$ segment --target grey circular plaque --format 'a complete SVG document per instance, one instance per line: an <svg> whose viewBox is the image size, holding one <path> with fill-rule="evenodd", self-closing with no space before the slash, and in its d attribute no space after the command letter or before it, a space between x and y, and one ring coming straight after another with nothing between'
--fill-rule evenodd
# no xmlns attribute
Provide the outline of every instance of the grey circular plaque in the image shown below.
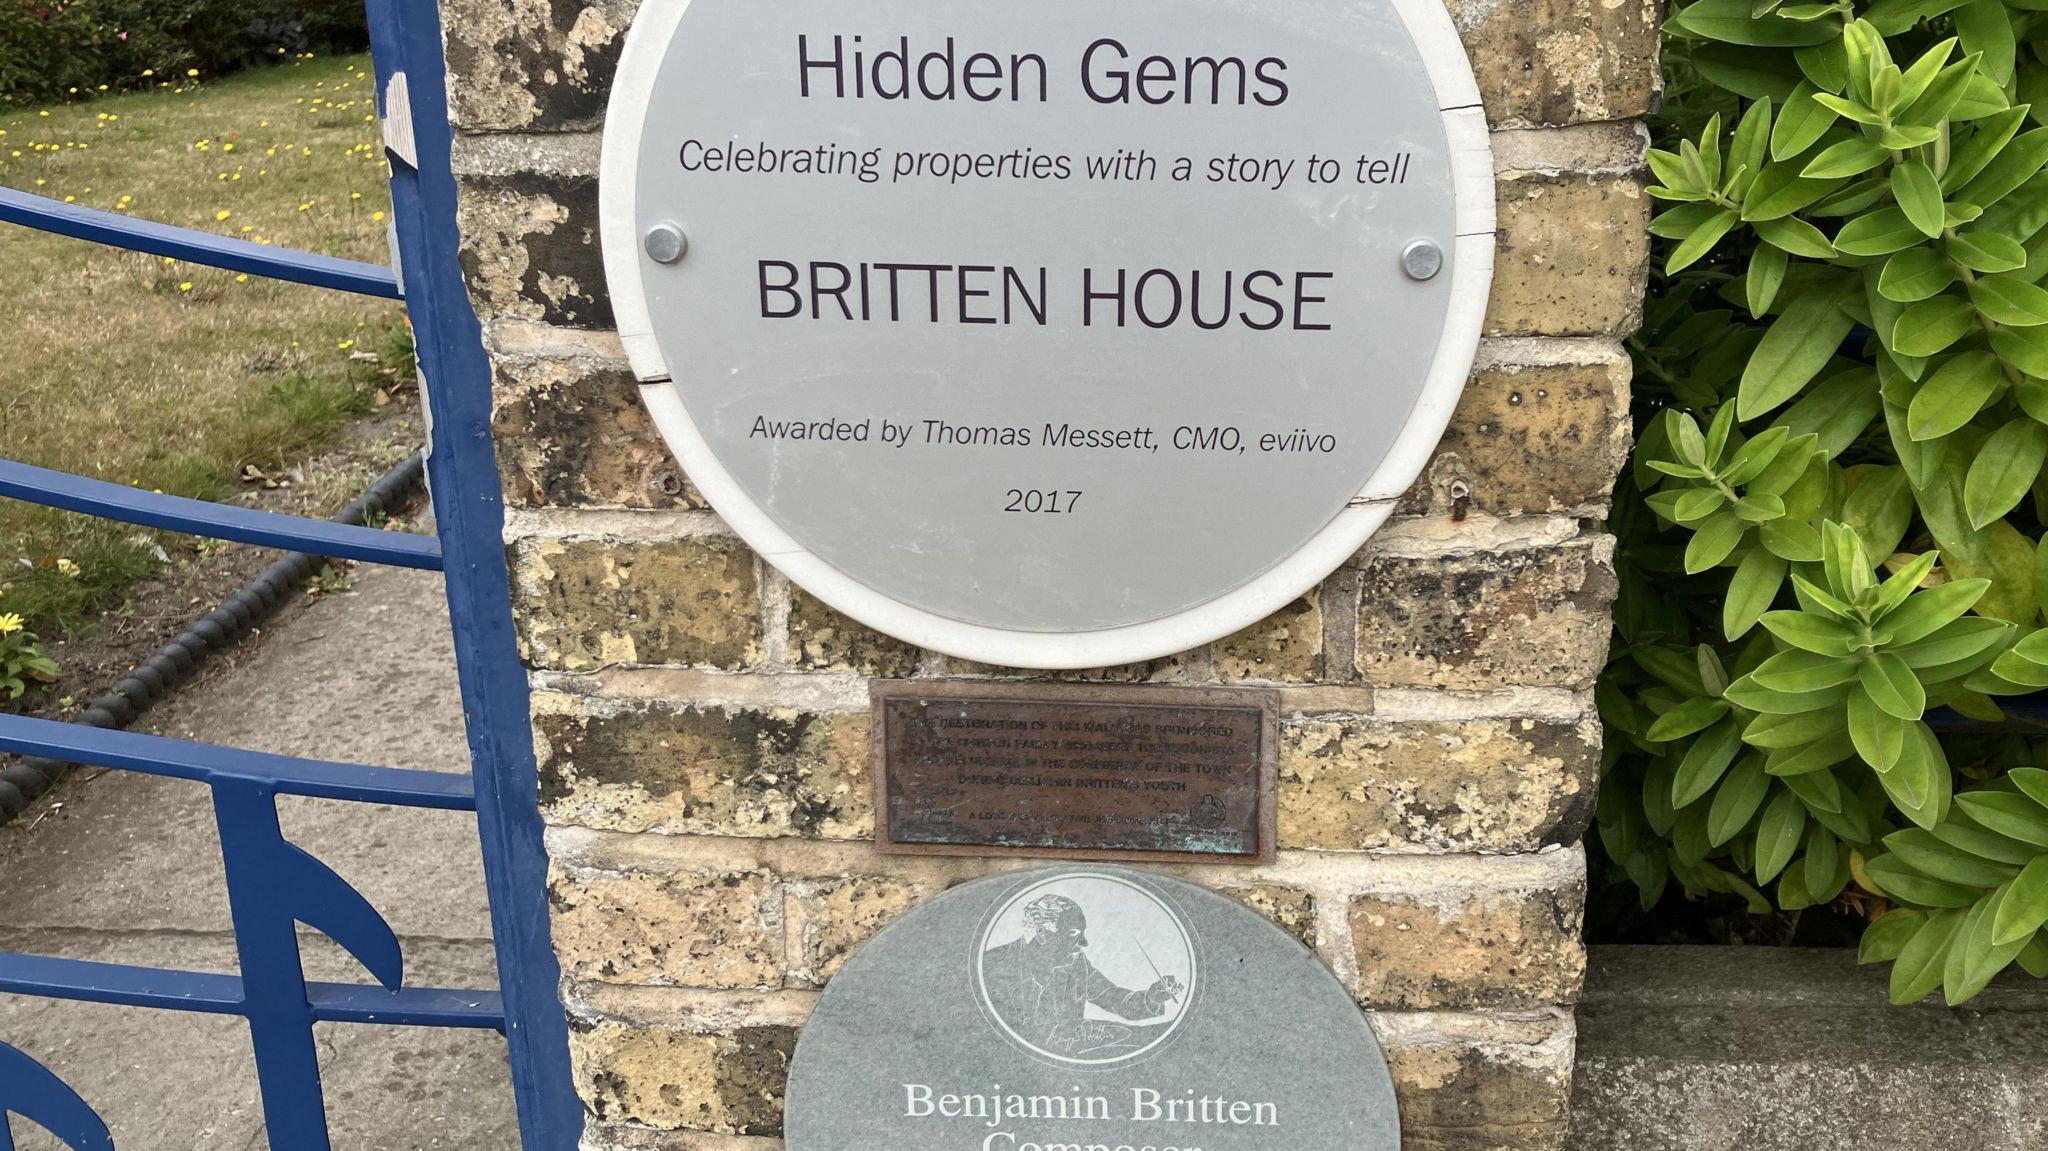
<svg viewBox="0 0 2048 1151"><path fill-rule="evenodd" d="M1108 866L1077 865L984 879L958 888L910 912L860 949L829 985L802 1031L786 1092L785 1137L789 1151L1043 1151L1052 1148L1398 1151L1400 1130L1391 1080L1381 1053L1357 1005L1307 947L1234 900L1181 881Z"/></svg>
<svg viewBox="0 0 2048 1151"><path fill-rule="evenodd" d="M951 654L1016 666L1092 666L1158 656L1227 634L1286 604L1356 550L1426 463L1471 366L1491 275L1493 184L1477 90L1448 16L1435 0L967 0L647 0L628 38L606 126L602 178L604 256L621 333L658 424L689 474L737 532L801 586L872 627ZM679 257L648 239L665 227L689 238ZM1416 276L1413 253L1435 249L1442 271Z"/></svg>

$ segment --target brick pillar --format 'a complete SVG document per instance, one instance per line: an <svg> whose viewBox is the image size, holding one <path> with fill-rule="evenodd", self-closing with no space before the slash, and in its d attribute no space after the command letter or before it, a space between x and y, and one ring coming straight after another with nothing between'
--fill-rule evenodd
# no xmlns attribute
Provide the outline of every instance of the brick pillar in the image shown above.
<svg viewBox="0 0 2048 1151"><path fill-rule="evenodd" d="M1023 865L1013 861L884 857L873 850L866 684L876 676L1025 677L902 645L837 615L764 564L711 513L655 435L613 332L596 241L598 126L632 0L445 0L466 267L496 369L497 446L507 503L517 621L531 675L555 918L590 1148L770 1148L779 1130L783 1073L806 1014L847 953L905 909L964 878ZM1371 1017L1392 1065L1411 1149L1559 1148L1565 1134L1585 878L1579 840L1593 809L1601 739L1590 691L1607 646L1612 540L1597 529L1627 444L1628 361L1619 339L1637 325L1648 251L1640 124L1656 95L1656 5L1642 0L1453 4L1493 125L1501 240L1486 339L1456 418L1396 520L1317 590L1247 631L1168 659L1047 679L1280 686L1283 710L1278 861L1266 867L1183 866L1164 869L1237 896L1313 946Z"/></svg>

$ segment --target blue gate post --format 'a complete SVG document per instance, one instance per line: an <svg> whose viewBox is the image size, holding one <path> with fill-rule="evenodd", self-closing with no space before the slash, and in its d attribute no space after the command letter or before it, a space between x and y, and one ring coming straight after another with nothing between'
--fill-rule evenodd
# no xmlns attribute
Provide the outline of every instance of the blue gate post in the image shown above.
<svg viewBox="0 0 2048 1151"><path fill-rule="evenodd" d="M448 595L474 772L478 815L519 1123L525 1151L568 1151L579 1142L585 1115L570 1078L566 1018L557 996L559 969L552 948L545 891L547 865L531 736L528 687L513 633L508 572L502 545L503 505L491 436L491 369L464 284L458 254L456 197L440 21L434 0L367 0L380 108L389 100L392 76L404 72L411 109L383 108L385 117L409 116L417 166L389 153L400 269L415 336L432 429L429 482L444 552Z"/></svg>

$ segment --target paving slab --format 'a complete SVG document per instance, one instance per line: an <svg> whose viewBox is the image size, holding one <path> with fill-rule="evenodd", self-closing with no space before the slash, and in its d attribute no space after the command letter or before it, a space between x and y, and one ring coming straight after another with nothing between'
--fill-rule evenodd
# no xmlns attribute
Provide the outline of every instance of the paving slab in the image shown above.
<svg viewBox="0 0 2048 1151"><path fill-rule="evenodd" d="M365 566L348 593L320 597L233 654L153 712L136 730L284 754L441 771L468 769L449 623L439 575ZM208 788L191 782L89 769L72 772L51 805L0 831L0 949L206 971L235 971L233 941ZM0 995L0 1038L48 1064L102 1113L122 1151L267 1147L245 1025L238 1019ZM496 982L474 816L286 797L279 808L285 834L353 884L383 913L401 939L411 986L489 987ZM518 1143L503 1039L494 1032L324 1024L316 1028L335 1151L425 1151L444 1148L517 1149ZM357 963L325 938L301 930L310 978L368 981ZM53 1151L61 1144L16 1117L13 1128L23 1151Z"/></svg>

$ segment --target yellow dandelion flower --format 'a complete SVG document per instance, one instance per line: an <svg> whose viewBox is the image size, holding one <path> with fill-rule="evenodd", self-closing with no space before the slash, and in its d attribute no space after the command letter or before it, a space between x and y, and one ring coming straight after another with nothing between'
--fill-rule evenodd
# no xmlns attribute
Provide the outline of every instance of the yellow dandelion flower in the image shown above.
<svg viewBox="0 0 2048 1151"><path fill-rule="evenodd" d="M25 625L23 618L20 615L13 613L0 614L0 637L22 631Z"/></svg>
<svg viewBox="0 0 2048 1151"><path fill-rule="evenodd" d="M351 339L341 341L337 343L338 350L348 350L354 346L355 341Z"/></svg>
<svg viewBox="0 0 2048 1151"><path fill-rule="evenodd" d="M242 274L238 274L235 278L235 283L247 283L249 279L248 274L244 273Z"/></svg>
<svg viewBox="0 0 2048 1151"><path fill-rule="evenodd" d="M76 195L67 195L63 198L65 203L76 203Z"/></svg>
<svg viewBox="0 0 2048 1151"><path fill-rule="evenodd" d="M193 283L189 281L184 281L179 284L179 291L182 293L190 292L193 287Z"/></svg>
<svg viewBox="0 0 2048 1151"><path fill-rule="evenodd" d="M349 197L353 201L360 201L363 195L359 192L352 192Z"/></svg>
<svg viewBox="0 0 2048 1151"><path fill-rule="evenodd" d="M201 74L198 69L194 68L192 69L188 69L186 73L188 77L197 77Z"/></svg>
<svg viewBox="0 0 2048 1151"><path fill-rule="evenodd" d="M230 210L218 210L215 217L217 222L223 222L230 218L232 214Z"/></svg>
<svg viewBox="0 0 2048 1151"><path fill-rule="evenodd" d="M154 75L154 69L145 69L141 72L141 76L146 77L150 77Z"/></svg>
<svg viewBox="0 0 2048 1151"><path fill-rule="evenodd" d="M50 116L49 110L39 110L39 116L46 118Z"/></svg>
<svg viewBox="0 0 2048 1151"><path fill-rule="evenodd" d="M56 562L57 571L68 578L77 579L82 573L80 567L72 559L59 557Z"/></svg>
<svg viewBox="0 0 2048 1151"><path fill-rule="evenodd" d="M232 152L236 150L237 145L233 143L226 143L223 148L224 152Z"/></svg>
<svg viewBox="0 0 2048 1151"><path fill-rule="evenodd" d="M373 213L373 222L382 222L385 218L386 213L380 210Z"/></svg>

